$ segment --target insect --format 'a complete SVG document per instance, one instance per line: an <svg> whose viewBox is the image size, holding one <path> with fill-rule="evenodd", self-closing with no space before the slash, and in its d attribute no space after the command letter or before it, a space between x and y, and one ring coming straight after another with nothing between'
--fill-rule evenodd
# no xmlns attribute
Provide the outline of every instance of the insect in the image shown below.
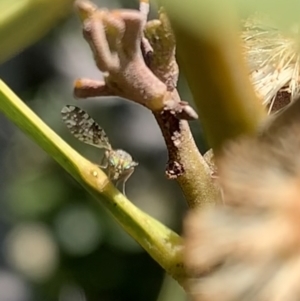
<svg viewBox="0 0 300 301"><path fill-rule="evenodd" d="M138 163L134 161L128 153L120 149L115 150L113 149L105 132L93 118L89 116L86 112L78 107L70 105L65 105L61 111L62 119L74 137L85 143L105 150L105 154L102 159L100 167L106 170L108 176L111 180L116 182L116 185L122 183L122 189L124 195L125 193L125 184L133 172Z"/></svg>

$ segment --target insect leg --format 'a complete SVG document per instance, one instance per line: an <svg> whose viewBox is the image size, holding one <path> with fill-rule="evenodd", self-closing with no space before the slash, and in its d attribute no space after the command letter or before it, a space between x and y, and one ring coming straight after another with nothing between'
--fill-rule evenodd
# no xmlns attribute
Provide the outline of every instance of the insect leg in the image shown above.
<svg viewBox="0 0 300 301"><path fill-rule="evenodd" d="M105 153L103 156L99 165L100 168L107 169L108 164L108 160L106 152Z"/></svg>
<svg viewBox="0 0 300 301"><path fill-rule="evenodd" d="M116 185L120 184L122 181L122 192L126 197L125 188L125 184L134 171L134 168L133 168L129 170L128 171L128 172L123 175L122 176L116 183Z"/></svg>

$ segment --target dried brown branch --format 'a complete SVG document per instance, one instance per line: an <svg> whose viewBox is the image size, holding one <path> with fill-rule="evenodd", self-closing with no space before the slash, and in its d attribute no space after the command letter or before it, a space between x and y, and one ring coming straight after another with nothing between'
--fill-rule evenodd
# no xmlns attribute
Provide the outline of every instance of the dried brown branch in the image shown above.
<svg viewBox="0 0 300 301"><path fill-rule="evenodd" d="M80 16L83 16L83 33L93 52L97 66L101 71L105 73L105 81L102 86L106 85L105 90L110 90L112 94L121 97L134 101L145 106L152 111L159 112L168 109L172 100L165 84L158 79L149 69L145 64L141 49L142 39L146 52L152 51L143 37L142 31L145 17L139 11L131 10L115 10L111 11L100 9L95 9L94 5L89 5L84 0L84 6L81 2L77 2L77 6ZM172 105L172 110L179 113L178 117L186 117L189 119L195 119L197 115L194 110L184 103L176 106ZM75 95L79 97L81 88L85 90L84 96L88 96L86 92L89 88L84 81L77 80ZM181 113L183 109L187 112L185 115ZM103 96L100 90L99 96Z"/></svg>
<svg viewBox="0 0 300 301"><path fill-rule="evenodd" d="M177 179L182 189L190 207L197 207L207 203L213 203L219 198L218 191L210 178L210 170L206 162L198 151L186 120L197 119L198 115L188 103L180 100L176 87L178 76L178 68L175 58L175 40L166 16L162 10L160 14L160 19L148 22L144 32L145 18L145 10L143 13L133 10L115 10L111 11L96 9L94 5L84 1L85 4L77 3L79 14L83 22L83 33L93 52L97 66L104 74L104 82L99 82L88 80L76 80L74 94L78 97L87 97L113 95L125 98L145 106L152 111L160 127L168 149L169 157L166 174L170 179ZM148 1L142 1L143 5Z"/></svg>
<svg viewBox="0 0 300 301"><path fill-rule="evenodd" d="M169 152L169 160L166 172L168 178L176 178L184 193L188 203L192 207L198 207L204 205L204 203L214 203L218 198L218 194L216 188L212 183L209 167L199 152L196 146L187 121L176 118L179 110L174 114L171 109L161 113L153 113L161 129ZM175 57L175 39L167 17L162 8L159 13L159 20L153 20L148 22L145 29L145 35L154 52L146 60L150 69L161 81L165 83L173 101L170 105L182 106L181 114L186 114L190 107L188 106L184 107L184 102L182 102L176 88L179 72L177 63Z"/></svg>

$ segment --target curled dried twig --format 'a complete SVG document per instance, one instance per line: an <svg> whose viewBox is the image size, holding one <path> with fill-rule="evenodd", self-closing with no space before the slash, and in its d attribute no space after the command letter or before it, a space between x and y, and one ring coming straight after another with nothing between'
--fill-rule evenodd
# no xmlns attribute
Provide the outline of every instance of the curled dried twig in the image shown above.
<svg viewBox="0 0 300 301"><path fill-rule="evenodd" d="M81 1L77 3L80 14L86 16L83 21L83 33L93 52L97 66L104 74L105 79L104 82L93 82L92 87L87 80L77 80L75 86L75 96L82 97L87 97L94 96L97 90L97 96L106 96L107 93L134 101L145 106L153 112L160 112L164 110L172 110L178 118L195 119L198 117L195 111L186 103L175 102L171 96L165 84L149 70L145 63L141 48L142 43L144 51L146 57L152 50L147 41L143 36L143 28L145 21L145 15L135 10L114 10L110 11L102 9L96 9L94 5L89 6L85 0L83 5ZM95 85L102 88L98 89L94 89ZM181 113L185 110L185 114Z"/></svg>

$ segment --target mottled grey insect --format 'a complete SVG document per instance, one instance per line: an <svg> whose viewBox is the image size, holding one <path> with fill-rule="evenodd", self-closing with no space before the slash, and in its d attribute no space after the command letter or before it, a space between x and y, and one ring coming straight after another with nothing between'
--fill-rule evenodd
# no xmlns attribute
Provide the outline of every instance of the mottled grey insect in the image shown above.
<svg viewBox="0 0 300 301"><path fill-rule="evenodd" d="M108 176L111 180L116 182L116 185L122 183L122 189L124 195L125 193L125 184L126 182L134 171L134 168L139 164L133 160L132 157L126 152L120 149L115 150L113 149L105 132L86 112L78 107L70 105L66 105L61 109L62 118L68 128L74 137L83 142L99 148L102 148L106 150L101 163L100 167L106 170Z"/></svg>

